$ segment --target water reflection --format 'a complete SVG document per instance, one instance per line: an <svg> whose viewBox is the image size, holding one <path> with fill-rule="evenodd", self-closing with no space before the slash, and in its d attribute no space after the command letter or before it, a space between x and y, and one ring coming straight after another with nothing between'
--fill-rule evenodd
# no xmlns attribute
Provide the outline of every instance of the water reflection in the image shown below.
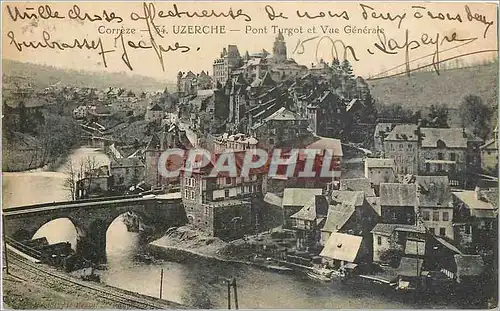
<svg viewBox="0 0 500 311"><path fill-rule="evenodd" d="M77 232L73 224L70 219L66 218L60 218L51 221L45 224L34 234L33 239L37 238L46 237L49 244L52 244L62 242L70 242L73 250L77 249L76 248L77 238Z"/></svg>

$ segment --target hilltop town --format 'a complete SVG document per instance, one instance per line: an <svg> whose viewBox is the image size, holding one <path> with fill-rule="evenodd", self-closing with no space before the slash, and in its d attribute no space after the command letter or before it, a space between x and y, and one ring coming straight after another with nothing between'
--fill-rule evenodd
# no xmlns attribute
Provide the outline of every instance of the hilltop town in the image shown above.
<svg viewBox="0 0 500 311"><path fill-rule="evenodd" d="M275 38L272 51L241 52L236 45L227 45L214 59L212 72L187 70L177 74L176 88L155 92L139 92L111 87L103 89L66 86L63 81L41 90L19 81L4 96L4 170L23 170L49 165L80 143L104 149L111 162L106 166L98 166L89 159L69 181L72 200L109 196L174 194L181 197L188 223L181 230L202 239L216 238L222 246L204 253L215 256L302 269L321 275L321 271L342 271L342 275L361 275L368 279L405 289L449 283L486 287L496 273L498 210L498 129L492 108L474 93L465 96L461 107L472 107L455 112L463 122L463 127L451 127L447 107L432 105L428 113L378 105L374 99L368 82L356 75L349 60L332 59L305 66L290 58L282 33ZM270 175L267 168L251 170L248 177L210 176L209 169L217 164L215 160L203 169L182 172L178 178L167 178L159 173L161 155L174 147L183 150L204 149L217 156L224 152L242 153L258 149L271 153L277 149L283 150L282 157L290 156L293 149L331 150L335 165L331 177L312 179ZM303 168L308 158L300 153L294 160L297 168ZM236 156L239 169L244 158Z"/></svg>

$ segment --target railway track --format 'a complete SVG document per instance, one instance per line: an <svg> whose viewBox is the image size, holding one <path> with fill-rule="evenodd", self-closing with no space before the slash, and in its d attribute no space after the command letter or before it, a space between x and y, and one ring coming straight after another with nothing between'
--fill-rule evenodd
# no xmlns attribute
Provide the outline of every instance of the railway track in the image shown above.
<svg viewBox="0 0 500 311"><path fill-rule="evenodd" d="M183 306L175 303L152 298L142 298L132 294L128 294L125 290L117 289L107 286L104 288L101 286L82 281L66 275L62 273L39 264L32 263L16 253L7 250L8 254L9 265L14 265L22 269L26 272L31 273L37 276L44 276L44 283L51 285L56 284L60 286L64 283L65 288L71 287L77 290L84 290L93 294L105 300L124 307L128 309L165 309L169 308L174 309L186 308Z"/></svg>

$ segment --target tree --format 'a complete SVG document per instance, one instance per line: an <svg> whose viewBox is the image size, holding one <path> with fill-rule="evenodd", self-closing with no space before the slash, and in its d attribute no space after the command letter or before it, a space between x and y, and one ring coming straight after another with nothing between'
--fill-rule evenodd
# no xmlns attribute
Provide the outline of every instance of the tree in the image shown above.
<svg viewBox="0 0 500 311"><path fill-rule="evenodd" d="M449 126L447 122L448 120L448 108L444 106L432 105L430 108L430 112L428 116L428 120L425 120L426 124L424 125L430 127L443 128L449 128Z"/></svg>
<svg viewBox="0 0 500 311"><path fill-rule="evenodd" d="M463 100L460 106L460 112L463 126L469 128L476 135L483 139L486 139L491 131L490 128L490 116L492 115L493 109L487 105L482 101L481 97L474 95L467 95Z"/></svg>
<svg viewBox="0 0 500 311"><path fill-rule="evenodd" d="M88 156L76 164L71 160L67 163L65 170L66 177L64 181L64 187L70 194L71 199L75 200L80 198L80 195L78 194L79 190L83 190L87 195L91 193L94 178L98 176L97 169L99 168L99 164L95 156ZM80 183L83 186L79 186Z"/></svg>

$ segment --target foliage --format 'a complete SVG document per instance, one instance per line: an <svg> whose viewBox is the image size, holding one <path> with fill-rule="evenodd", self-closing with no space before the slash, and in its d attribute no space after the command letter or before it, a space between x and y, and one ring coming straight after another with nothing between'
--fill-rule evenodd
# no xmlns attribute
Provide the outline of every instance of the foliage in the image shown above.
<svg viewBox="0 0 500 311"><path fill-rule="evenodd" d="M422 126L426 127L443 128L449 128L448 121L448 108L442 105L432 105L430 108L430 113L429 111L428 119L423 119L422 122Z"/></svg>
<svg viewBox="0 0 500 311"><path fill-rule="evenodd" d="M484 103L480 96L472 95L467 95L463 100L460 106L460 115L462 120L463 126L468 128L472 130L474 134L486 140L491 131L490 126L490 118L494 110Z"/></svg>
<svg viewBox="0 0 500 311"><path fill-rule="evenodd" d="M381 261L389 263L392 267L397 267L399 264L404 254L403 251L396 249L388 249L383 251L382 251L379 257Z"/></svg>

